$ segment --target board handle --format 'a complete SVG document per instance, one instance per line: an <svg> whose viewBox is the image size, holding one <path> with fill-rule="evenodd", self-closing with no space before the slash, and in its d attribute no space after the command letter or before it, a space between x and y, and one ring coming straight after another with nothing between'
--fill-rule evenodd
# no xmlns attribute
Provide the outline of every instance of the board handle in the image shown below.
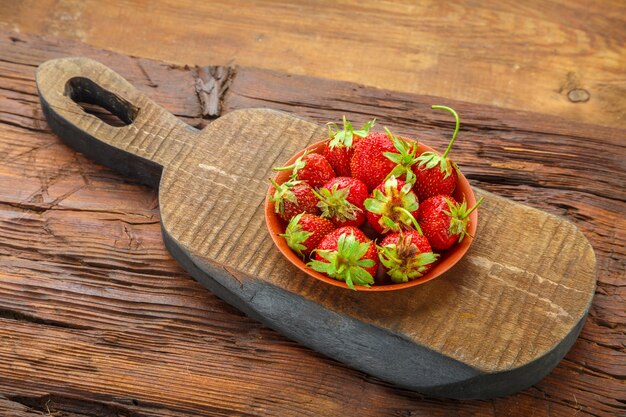
<svg viewBox="0 0 626 417"><path fill-rule="evenodd" d="M86 58L74 57L51 60L40 65L37 71L36 80L43 111L52 129L61 139L89 157L128 176L135 177L144 183L154 186L158 184L162 170L186 145L184 131L196 131L150 100L114 71L98 62ZM107 110L119 119L115 125L106 122L94 115L86 112L81 103L99 106Z"/></svg>

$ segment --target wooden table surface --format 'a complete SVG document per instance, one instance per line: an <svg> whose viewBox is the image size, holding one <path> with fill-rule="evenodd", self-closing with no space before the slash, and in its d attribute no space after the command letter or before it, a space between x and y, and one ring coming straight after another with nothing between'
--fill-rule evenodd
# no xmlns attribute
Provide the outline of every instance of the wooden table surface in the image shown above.
<svg viewBox="0 0 626 417"><path fill-rule="evenodd" d="M626 2L619 0L590 1L555 0L460 2L422 1L358 1L280 2L167 0L151 1L2 0L0 10L0 28L81 41L103 49L180 64L214 65L223 64L249 66L355 82L392 90L431 95L507 108L540 112L605 126L626 127Z"/></svg>
<svg viewBox="0 0 626 417"><path fill-rule="evenodd" d="M477 4L369 2L310 4L223 2L177 2L0 1L0 80L0 416L159 416L304 415L425 416L452 415L573 416L626 415L626 284L625 267L626 225L626 146L626 4L620 1L589 4L582 2L492 2ZM196 127L210 122L211 116L199 103L193 82L217 69L204 65L253 66L271 70L229 69L235 80L222 102L225 112L239 107L266 106L286 110L320 123L343 113L374 112L372 102L386 106L381 116L404 133L438 124L421 120L409 103L422 106L431 99L423 94L444 97L480 122L481 111L489 115L480 127L504 133L502 147L460 145L459 155L472 184L568 218L581 228L593 245L598 259L598 287L588 322L567 358L542 382L518 394L490 401L452 401L427 397L396 388L316 354L245 317L194 282L170 257L161 243L156 193L98 166L59 142L46 125L40 110L33 81L35 67L45 59L69 55L91 56L111 66L161 105ZM530 119L547 132L541 143L523 144L516 135ZM305 78L303 74L361 83L398 92L378 90L348 83ZM541 146L552 143L550 151L518 154L522 146ZM596 159L584 144L588 138L601 156ZM445 138L428 137L440 148ZM166 65L145 58L179 64Z"/></svg>

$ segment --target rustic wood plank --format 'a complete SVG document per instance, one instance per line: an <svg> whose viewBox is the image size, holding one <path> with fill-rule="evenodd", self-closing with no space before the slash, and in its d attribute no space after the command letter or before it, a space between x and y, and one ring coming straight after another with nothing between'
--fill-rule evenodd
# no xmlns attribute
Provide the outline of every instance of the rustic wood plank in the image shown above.
<svg viewBox="0 0 626 417"><path fill-rule="evenodd" d="M86 333L94 341L104 330L140 350L144 338L175 339L174 346L185 345L197 335L214 335L198 343L200 349L208 343L216 346L194 365L224 363L225 352L239 364L229 371L242 376L238 385L231 386L232 396L218 400L223 385L203 380L207 395L223 408L214 415L229 415L240 409L235 398L246 398L249 390L274 401L274 406L251 414L292 415L293 385L282 379L256 377L272 370L304 385L297 396L303 403L329 397L313 414L304 411L301 415L335 415L355 410L364 415L443 415L453 413L464 415L491 415L495 413L514 415L614 415L622 412L625 395L622 382L625 372L615 364L622 363L624 343L623 281L624 237L619 223L625 210L619 201L586 194L582 185L590 182L589 172L567 168L564 175L580 178L576 190L561 190L556 187L508 184L505 174L487 175L472 182L479 185L571 219L586 231L598 255L599 286L590 317L577 344L561 365L538 385L518 395L490 402L440 401L394 389L307 351L240 315L190 280L168 257L161 243L157 225L134 225L140 221L155 222L155 196L145 188L130 183L65 148L47 129L36 103L37 97L26 89L34 74L33 65L2 66L1 80L20 78L25 80L12 96L4 86L0 101L1 139L0 153L17 157L2 168L3 228L3 260L13 260L8 269L14 276L0 289L1 305L10 307L4 314L17 325L27 325L26 331L45 335L52 322L91 329L69 329ZM16 53L9 38L3 36L2 57L11 52L25 62L72 54L107 56L112 66L122 73L134 71L125 58L92 50L76 44L56 45L24 37L22 53ZM60 388L60 382L39 388L38 381L10 382L0 392L15 395L42 397L65 390L65 396L93 400L94 394L76 387ZM307 117L317 97L310 100L294 100L294 110ZM180 71L188 81L188 94L193 96L194 71L173 70L159 64L164 74ZM155 292L164 286L169 290L155 303L150 296L141 297L143 291ZM256 358L278 350L270 364L259 365ZM155 91L145 76L135 82L143 91ZM390 110L404 105L390 93L386 94ZM331 104L327 114L341 115L346 105ZM50 216L63 216L50 221L55 235L41 232ZM28 372L42 370L45 363L33 359ZM368 398L346 395L345 389L368 392ZM63 199L58 199L83 183L83 177L92 182ZM107 382L106 371L100 376L89 374L85 379ZM554 157L542 163L554 168L559 167L560 159ZM14 120L10 113L20 113L19 127L6 125ZM359 102L381 93L370 89ZM119 323L132 330L131 337L125 337ZM15 381L23 380L24 370L16 369ZM546 142L563 138L557 134L544 136ZM518 174L525 167L513 167L505 172ZM432 143L444 143L444 137L427 139ZM492 174L498 168L485 165L483 169ZM138 395L139 411L147 404ZM114 355L123 367L124 354ZM204 413L199 405L191 415ZM293 364L302 362L311 364L301 368ZM167 409L167 405L157 404L154 409ZM124 404L125 399L113 399L118 404ZM10 346L24 346L22 340ZM198 107L188 112L192 118ZM503 138L504 145L514 139ZM187 305L195 306L193 315Z"/></svg>
<svg viewBox="0 0 626 417"><path fill-rule="evenodd" d="M355 82L408 93L426 94L513 109L543 112L572 120L618 127L626 127L626 107L623 69L626 65L625 4L618 0L598 2L557 0L548 2L537 0L523 2L491 1L477 3L401 2L259 2L241 1L197 2L192 0L152 2L149 8L134 2L69 2L27 0L8 4L0 10L0 24L11 30L75 40L130 55L153 58L181 64L234 64Z"/></svg>

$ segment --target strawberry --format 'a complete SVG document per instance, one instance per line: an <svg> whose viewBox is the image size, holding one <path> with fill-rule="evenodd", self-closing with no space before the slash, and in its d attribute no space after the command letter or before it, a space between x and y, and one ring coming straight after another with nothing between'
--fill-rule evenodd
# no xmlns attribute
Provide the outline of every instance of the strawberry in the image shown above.
<svg viewBox="0 0 626 417"><path fill-rule="evenodd" d="M342 176L347 177L351 176L350 161L354 152L354 146L358 140L368 135L370 130L375 124L375 119L369 121L362 126L360 130L355 130L350 122L346 120L345 115L343 117L343 129L340 131L336 124L329 124L329 139L323 148L322 153L326 158L332 167L337 176Z"/></svg>
<svg viewBox="0 0 626 417"><path fill-rule="evenodd" d="M444 109L450 111L455 117L456 124L453 136L448 146L443 155L439 155L434 152L423 152L417 159L418 162L413 169L417 178L416 186L416 190L419 200L423 201L436 195L452 195L456 187L458 176L458 168L456 164L447 158L459 130L459 118L457 113L451 108L444 106L432 106L433 109Z"/></svg>
<svg viewBox="0 0 626 417"><path fill-rule="evenodd" d="M421 204L418 216L418 222L424 234L428 240L432 248L436 250L444 250L448 249L456 242L461 242L467 233L467 228L470 214L482 203L483 197L469 210L465 201L459 203L451 196L438 195L430 198Z"/></svg>
<svg viewBox="0 0 626 417"><path fill-rule="evenodd" d="M375 244L359 229L351 226L346 226L335 230L324 237L314 252L315 259L306 264L316 271L324 273L330 277L340 281L345 281L349 288L354 289L354 285L360 285L368 287L374 283L374 277L378 268L378 258Z"/></svg>
<svg viewBox="0 0 626 417"><path fill-rule="evenodd" d="M306 213L300 213L291 219L284 234L279 235L284 237L289 247L302 257L307 256L316 248L325 235L333 231L336 227L328 220L318 216Z"/></svg>
<svg viewBox="0 0 626 417"><path fill-rule="evenodd" d="M272 169L275 171L292 171L290 179L308 182L311 187L320 187L328 180L335 177L335 173L329 162L327 160L323 155L315 153L309 153L309 151L305 151L292 165L281 167L276 167Z"/></svg>
<svg viewBox="0 0 626 417"><path fill-rule="evenodd" d="M354 178L348 177L335 177L327 182L315 193L319 200L317 205L321 211L321 217L328 218L338 227L347 226L352 226L359 227L365 222L365 213L364 202L368 196L367 187L360 181Z"/></svg>
<svg viewBox="0 0 626 417"><path fill-rule="evenodd" d="M366 215L368 222L377 233L386 233L390 231L399 231L402 229L419 228L415 218L418 213L418 201L415 194L411 189L413 185L397 180L393 175L388 180L376 187L369 198L365 200Z"/></svg>
<svg viewBox="0 0 626 417"><path fill-rule="evenodd" d="M385 128L386 134L378 133L372 133L357 143L351 162L351 168L352 176L359 179L365 183L370 191L392 175L399 177L404 175L408 182L415 183L415 176L411 166L416 163L417 143L400 139L391 133L389 129Z"/></svg>
<svg viewBox="0 0 626 417"><path fill-rule="evenodd" d="M360 180L367 185L368 191L372 190L383 181L388 174L393 170L396 164L384 155L385 152L394 153L395 149L392 141L387 134L379 133L370 133L368 136L362 139L355 145L354 154L351 160L350 165L352 176Z"/></svg>
<svg viewBox="0 0 626 417"><path fill-rule="evenodd" d="M387 271L387 273L393 282L398 283L407 282L423 276L432 266L437 259L438 255L434 254L427 239L416 230L406 231L407 232L392 233L388 235L383 239L379 248L379 259Z"/></svg>
<svg viewBox="0 0 626 417"><path fill-rule="evenodd" d="M270 181L274 187L274 193L270 199L275 205L275 211L284 221L289 221L295 216L300 213L318 214L318 209L317 205L319 200L314 193L313 189L308 183L299 181L288 181L280 185L273 180L271 178Z"/></svg>

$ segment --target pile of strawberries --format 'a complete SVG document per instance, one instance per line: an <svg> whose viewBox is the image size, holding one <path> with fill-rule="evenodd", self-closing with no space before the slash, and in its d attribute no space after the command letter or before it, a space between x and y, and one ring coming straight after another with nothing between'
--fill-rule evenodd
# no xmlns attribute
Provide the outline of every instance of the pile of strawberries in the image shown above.
<svg viewBox="0 0 626 417"><path fill-rule="evenodd" d="M370 132L376 120L369 121L357 131L343 116L343 130L334 124L329 124L329 136L320 153L306 152L291 165L273 169L277 171L290 171L290 178L279 185L272 179L273 193L270 197L277 213L287 225L282 235L290 248L306 260L309 267L330 277L345 282L349 288L407 282L423 276L433 267L441 253L462 240L467 233L469 215L481 202L468 209L466 201L458 202L452 197L458 178L458 166L447 158L459 129L459 118L454 110L445 106L432 107L450 111L456 119L456 127L452 139L443 155L427 152L417 155L417 141L397 137L385 127L385 133Z"/></svg>

